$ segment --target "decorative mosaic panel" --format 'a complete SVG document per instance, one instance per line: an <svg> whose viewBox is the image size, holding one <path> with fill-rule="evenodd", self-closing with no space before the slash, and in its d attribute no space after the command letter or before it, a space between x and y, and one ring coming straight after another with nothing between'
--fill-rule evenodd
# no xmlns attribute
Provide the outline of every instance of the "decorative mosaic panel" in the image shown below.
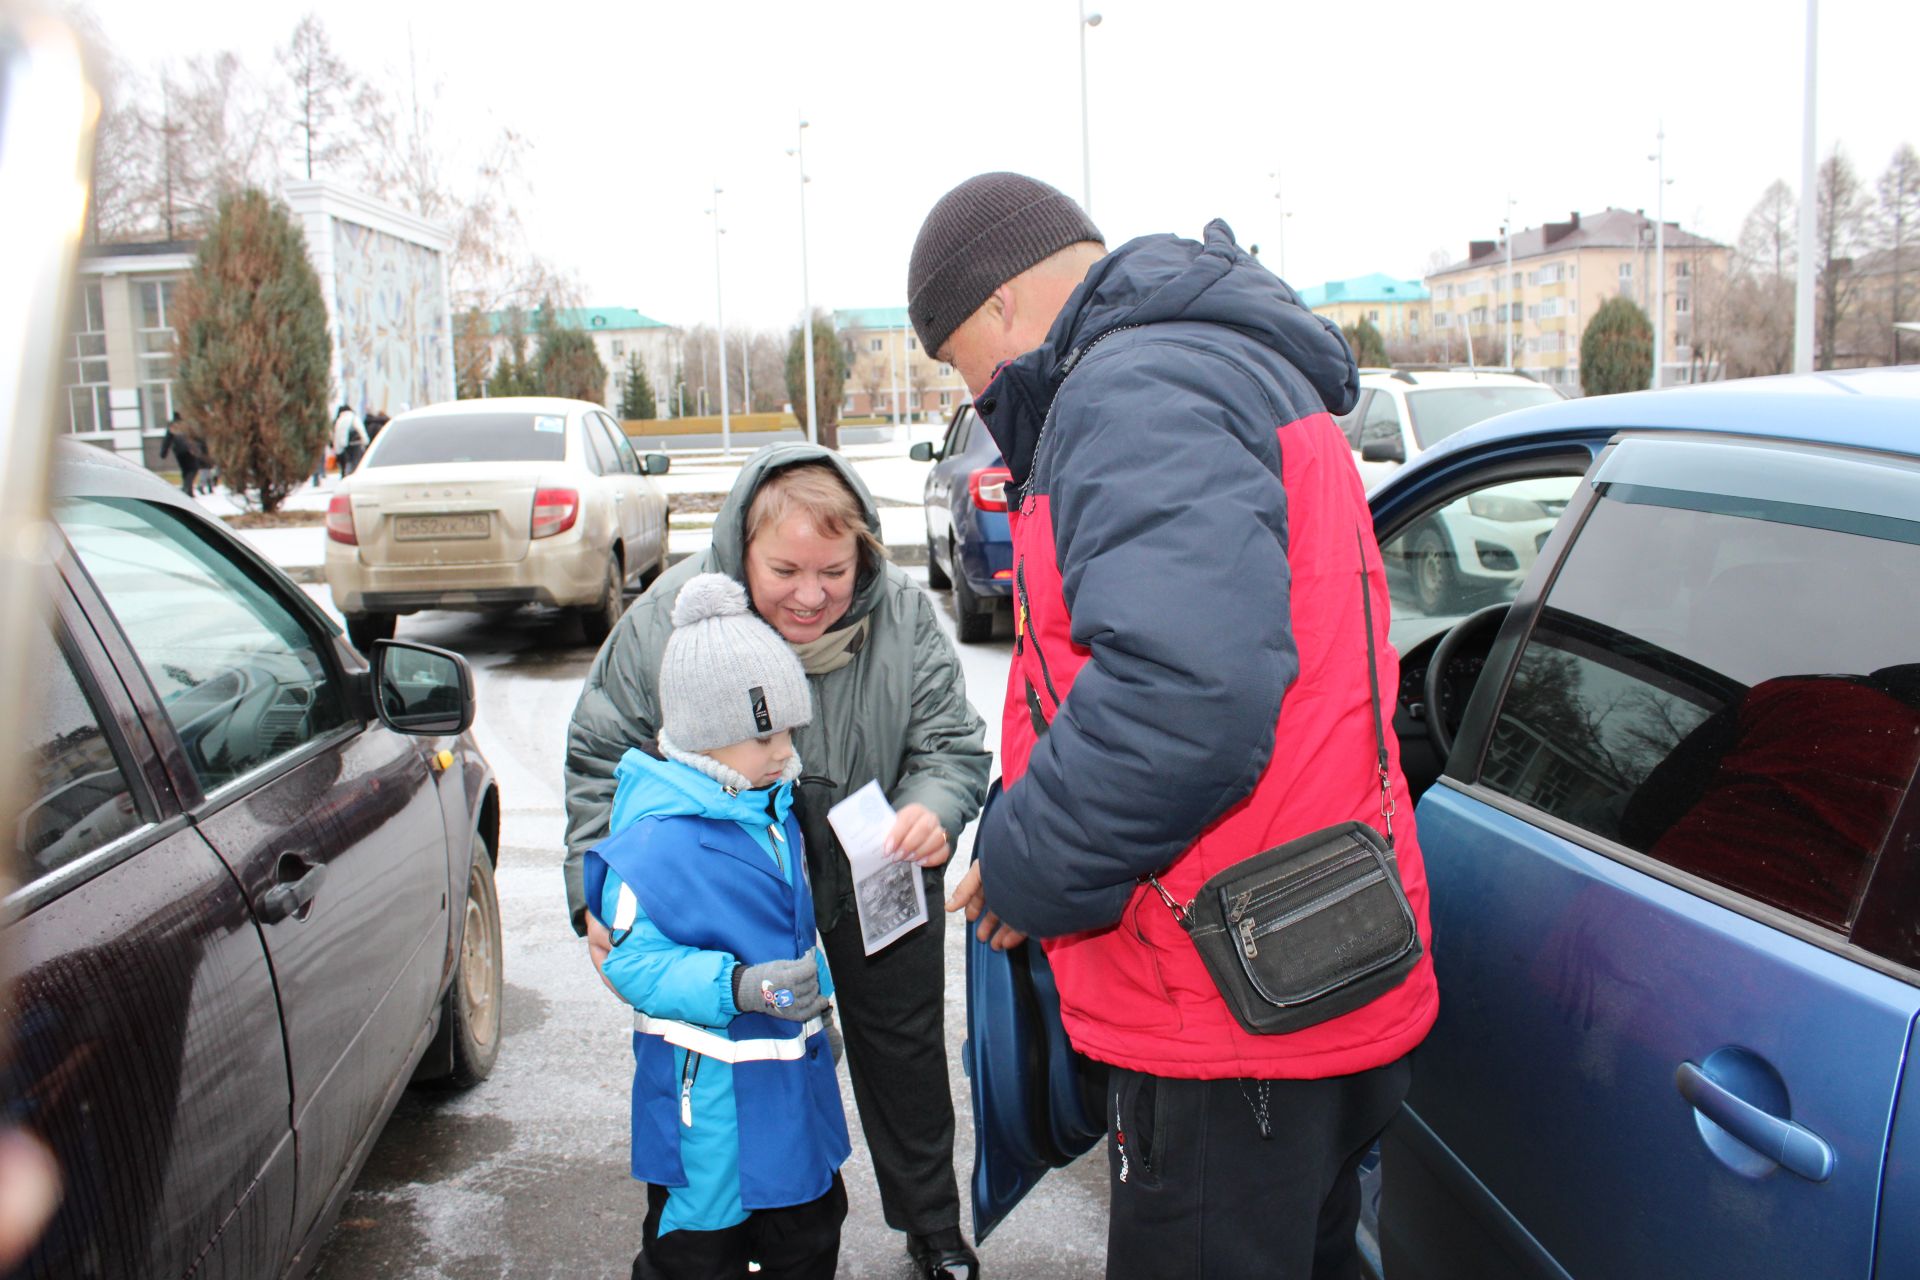
<svg viewBox="0 0 1920 1280"><path fill-rule="evenodd" d="M336 298L336 345L339 352L345 400L361 413L383 409L387 414L454 398L450 377L452 339L439 252L335 217L333 221Z"/></svg>

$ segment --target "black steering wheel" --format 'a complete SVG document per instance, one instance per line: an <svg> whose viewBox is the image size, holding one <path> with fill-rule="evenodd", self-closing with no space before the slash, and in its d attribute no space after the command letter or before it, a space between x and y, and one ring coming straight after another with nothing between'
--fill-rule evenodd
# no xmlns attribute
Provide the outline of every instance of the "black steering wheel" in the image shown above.
<svg viewBox="0 0 1920 1280"><path fill-rule="evenodd" d="M1484 607L1465 617L1448 631L1435 647L1426 669L1423 694L1428 712L1428 737L1442 762L1450 755L1454 740L1454 726L1449 724L1444 696L1447 686L1446 671L1465 646L1485 636L1490 645L1492 635L1505 620L1510 606L1506 601Z"/></svg>

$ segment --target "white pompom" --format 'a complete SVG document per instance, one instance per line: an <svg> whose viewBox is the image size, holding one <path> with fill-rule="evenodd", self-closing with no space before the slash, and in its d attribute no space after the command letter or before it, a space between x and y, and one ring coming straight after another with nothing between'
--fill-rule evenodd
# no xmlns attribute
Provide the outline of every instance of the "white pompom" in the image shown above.
<svg viewBox="0 0 1920 1280"><path fill-rule="evenodd" d="M745 591L739 583L725 574L707 573L693 577L683 586L676 600L672 615L673 625L678 628L713 617L747 614L748 606Z"/></svg>

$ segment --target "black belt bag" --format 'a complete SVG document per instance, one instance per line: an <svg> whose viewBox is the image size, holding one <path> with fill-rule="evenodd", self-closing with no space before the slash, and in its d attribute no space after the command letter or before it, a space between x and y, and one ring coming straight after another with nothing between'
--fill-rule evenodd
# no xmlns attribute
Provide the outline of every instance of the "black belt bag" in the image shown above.
<svg viewBox="0 0 1920 1280"><path fill-rule="evenodd" d="M1401 984L1419 961L1423 950L1398 871L1392 843L1393 798L1380 707L1367 575L1362 545L1361 578L1384 838L1370 824L1354 821L1315 831L1246 859L1210 878L1184 907L1152 876L1146 877L1194 943L1224 1001L1242 1027L1252 1034L1285 1034L1352 1012Z"/></svg>

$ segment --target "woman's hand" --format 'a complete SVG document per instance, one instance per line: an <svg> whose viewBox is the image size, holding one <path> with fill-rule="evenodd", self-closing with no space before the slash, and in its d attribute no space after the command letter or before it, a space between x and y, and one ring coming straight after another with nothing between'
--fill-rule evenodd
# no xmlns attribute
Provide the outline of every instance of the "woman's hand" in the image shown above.
<svg viewBox="0 0 1920 1280"><path fill-rule="evenodd" d="M996 916L985 908L984 891L979 863L975 862L966 872L944 907L949 912L965 909L969 921L978 921L977 937L997 950L1006 951L1026 941L1027 935L999 922Z"/></svg>
<svg viewBox="0 0 1920 1280"><path fill-rule="evenodd" d="M911 803L898 811L895 823L886 840L884 851L896 859L913 862L924 868L937 867L946 863L951 853L946 833L937 816L923 804Z"/></svg>

